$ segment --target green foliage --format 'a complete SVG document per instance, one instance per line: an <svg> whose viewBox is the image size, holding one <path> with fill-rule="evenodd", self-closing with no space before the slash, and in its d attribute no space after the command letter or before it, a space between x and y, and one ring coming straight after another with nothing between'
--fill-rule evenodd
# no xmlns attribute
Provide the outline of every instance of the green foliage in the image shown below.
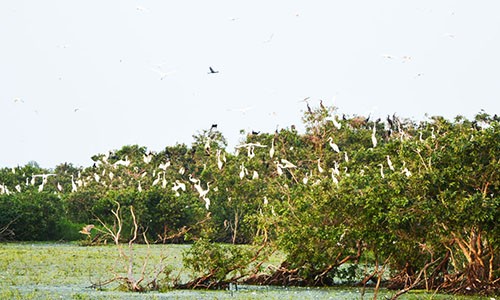
<svg viewBox="0 0 500 300"><path fill-rule="evenodd" d="M191 270L196 277L205 276L212 282L219 282L224 281L235 275L243 273L247 268L253 253L247 248L241 246L237 247L215 243L211 243L207 240L202 238L196 241L190 249L183 254L183 258L184 266Z"/></svg>
<svg viewBox="0 0 500 300"><path fill-rule="evenodd" d="M227 143L222 134L214 128L197 132L191 145L177 144L156 153L138 145L127 145L110 153L93 155L93 167L77 168L65 162L53 170L44 170L34 163L12 169L0 168L0 228L14 230L16 239L37 239L72 238L76 225L96 223L98 219L111 225L115 217L110 213L116 203L135 208L141 230L152 240L180 242L200 239L186 258L195 272L213 272L221 281L231 268L244 262L231 255L244 255L207 241L249 244L265 241L287 254L287 265L300 278L312 284L332 284L337 279L350 280L360 264L387 265L394 275L405 274L416 279L419 272L433 273L426 286L447 280L454 274L459 282L491 282L500 276L500 233L498 221L500 217L500 125L497 118L481 112L472 121L458 115L452 122L437 115L419 123L392 115L383 121L361 116L337 116L336 108L319 106L304 112L305 133L298 133L294 126L269 133L242 135L241 144L234 153L226 151ZM131 228L124 228L125 239ZM196 261L204 255L210 259Z"/></svg>
<svg viewBox="0 0 500 300"><path fill-rule="evenodd" d="M61 238L61 233L58 229L58 224L60 220L60 216L64 214L62 202L56 195L48 193L29 192L13 195L0 195L0 224L5 225L11 223L9 227L14 233L14 239L19 240L57 240Z"/></svg>

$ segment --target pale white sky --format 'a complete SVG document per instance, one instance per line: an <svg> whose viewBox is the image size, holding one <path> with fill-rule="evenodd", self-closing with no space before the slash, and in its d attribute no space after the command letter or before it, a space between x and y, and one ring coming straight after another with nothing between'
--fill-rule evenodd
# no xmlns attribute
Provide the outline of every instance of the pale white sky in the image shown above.
<svg viewBox="0 0 500 300"><path fill-rule="evenodd" d="M322 98L325 104L339 106L339 113L366 115L371 112L376 118L395 113L405 117L423 119L425 113L451 118L459 114L471 117L482 109L491 114L500 113L500 22L498 1L245 1L81 1L53 0L37 1L7 0L0 3L0 167L22 165L34 159L43 167L51 167L64 162L87 166L91 165L90 156L130 144L137 144L158 151L177 142L191 144L193 135L215 122L233 146L238 142L240 129L272 132L278 126L299 125L305 105L299 100L310 96L311 105L317 105ZM211 65L219 74L207 74ZM251 108L245 113L236 110L244 108Z"/></svg>

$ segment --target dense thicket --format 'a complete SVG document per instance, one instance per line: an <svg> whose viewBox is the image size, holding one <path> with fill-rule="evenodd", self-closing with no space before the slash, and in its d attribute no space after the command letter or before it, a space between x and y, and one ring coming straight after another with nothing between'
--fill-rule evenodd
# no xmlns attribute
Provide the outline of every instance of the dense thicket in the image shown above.
<svg viewBox="0 0 500 300"><path fill-rule="evenodd" d="M360 116L338 118L334 109L322 107L304 113L305 133L299 134L293 127L272 133L248 134L235 153L226 151L225 139L215 127L197 134L191 146L181 145L170 146L157 153L150 152L144 147L134 145L92 157L95 163L92 167L78 168L65 162L52 170L41 169L34 163L22 167L0 169L0 238L22 240L71 239L82 225L103 222L111 225L114 220L111 210L117 202L124 206L134 206L141 230L146 232L148 239L160 242L181 242L195 240L241 243L261 243L284 252L288 256L279 271L283 276L261 278L262 282L280 284L329 285L341 279L345 282L364 276L362 283L390 278L387 284L398 289L418 287L437 288L466 292L498 290L500 274L500 233L498 221L500 217L500 126L498 117L481 112L472 121L459 116L452 121L436 116L420 123L390 115L384 120L372 120Z"/></svg>

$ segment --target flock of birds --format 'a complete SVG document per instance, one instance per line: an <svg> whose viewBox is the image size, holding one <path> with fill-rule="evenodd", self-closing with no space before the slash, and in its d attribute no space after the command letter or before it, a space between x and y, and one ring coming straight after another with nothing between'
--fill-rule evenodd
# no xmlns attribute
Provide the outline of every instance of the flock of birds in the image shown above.
<svg viewBox="0 0 500 300"><path fill-rule="evenodd" d="M153 151L142 155L142 162L131 161L128 155L118 159L113 152L106 154L101 154L92 168L88 168L82 171L78 171L77 175L70 174L71 182L71 193L76 192L92 184L100 185L106 188L118 188L135 186L138 192L156 186L165 189L169 188L177 197L182 192L187 192L189 186L204 203L207 210L210 209L211 202L209 197L210 191L218 191L216 186L210 186L210 182L203 182L192 173L186 174L186 166L176 163L171 157L166 157L159 161ZM239 160L238 176L239 180L255 180L261 177L257 170L249 170L245 164L254 158L259 151L266 151L269 158L268 165L274 166L275 171L271 170L271 174L280 177L288 171L296 183L309 184L319 184L324 178L326 173L337 186L343 176L350 176L347 164L350 160L348 152L340 148L333 136L328 137L328 144L332 152L338 155L339 161L335 161L327 174L321 157L317 158L315 162L315 171L303 168L303 164L298 164L282 156L285 152L277 150L277 134L275 134L268 146L259 142L249 142L236 146L234 157L246 153L247 159ZM59 175L52 173L27 175L23 174L25 182L17 184L12 191L6 184L0 184L0 194L20 193L26 187L37 186L38 192L43 192L51 177L55 178L50 182L55 185L55 193L62 193L66 192L64 187L58 180ZM216 165L218 170L222 171L227 163L226 152L222 149L216 149L215 154L212 150L212 132L218 127L214 123L205 136L204 146L205 154L211 158ZM381 178L385 178L384 165L394 172L396 169L389 155L385 155L386 160L378 164ZM342 120L335 116L325 118L326 122L331 122L338 132L343 129ZM374 150L378 145L376 121L373 125L371 132L371 145ZM413 176L403 162L400 173L407 177ZM412 137L404 133L402 126L398 124L399 136L407 139ZM176 169L169 172L167 178L167 170L174 168L174 164ZM302 176L302 180L297 180L295 176ZM16 168L12 168L12 172L16 173ZM345 122L345 126L349 126L349 122ZM419 140L424 141L421 134ZM364 174L364 168L359 173ZM436 137L432 132L432 138ZM316 181L310 181L313 177ZM266 197L264 203L268 202ZM289 150L293 150L292 146Z"/></svg>

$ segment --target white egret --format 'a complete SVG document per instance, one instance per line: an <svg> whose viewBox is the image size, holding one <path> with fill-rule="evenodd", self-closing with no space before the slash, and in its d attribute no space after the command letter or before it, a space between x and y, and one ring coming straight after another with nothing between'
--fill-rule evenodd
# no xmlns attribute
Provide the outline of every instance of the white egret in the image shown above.
<svg viewBox="0 0 500 300"><path fill-rule="evenodd" d="M405 165L407 164L405 163L407 162L403 161L403 168L401 172L407 177L410 177L412 174Z"/></svg>
<svg viewBox="0 0 500 300"><path fill-rule="evenodd" d="M320 160L319 158L317 161L317 165L318 171L319 173L323 173L324 171L325 170L321 167Z"/></svg>
<svg viewBox="0 0 500 300"><path fill-rule="evenodd" d="M178 180L177 179L173 185L172 190L176 192L180 189L184 191L186 190L186 185Z"/></svg>
<svg viewBox="0 0 500 300"><path fill-rule="evenodd" d="M138 187L137 188L138 192L142 192L142 190L141 181L138 181Z"/></svg>
<svg viewBox="0 0 500 300"><path fill-rule="evenodd" d="M306 174L302 180L302 181L305 186L308 182L309 180L309 176L306 172ZM311 172L311 177L312 175L312 170Z"/></svg>
<svg viewBox="0 0 500 300"><path fill-rule="evenodd" d="M246 168L245 167L243 162L240 167L240 171L239 175L240 179L243 179L246 174L248 173Z"/></svg>
<svg viewBox="0 0 500 300"><path fill-rule="evenodd" d="M267 206L268 204L268 200L266 196L264 196L263 201L264 206Z"/></svg>
<svg viewBox="0 0 500 300"><path fill-rule="evenodd" d="M223 166L223 162L221 160L221 149L218 149L216 153L217 161L217 165L219 169L220 170L221 170Z"/></svg>
<svg viewBox="0 0 500 300"><path fill-rule="evenodd" d="M348 167L344 167L344 176L349 177L350 175L348 172Z"/></svg>
<svg viewBox="0 0 500 300"><path fill-rule="evenodd" d="M165 177L165 172L163 172L162 187L163 188L165 189L167 185L167 181Z"/></svg>
<svg viewBox="0 0 500 300"><path fill-rule="evenodd" d="M377 140L375 135L376 133L376 129L375 124L374 122L371 138L373 146L374 149L377 145Z"/></svg>
<svg viewBox="0 0 500 300"><path fill-rule="evenodd" d="M273 137L271 147L269 153L271 160L273 157L275 152L274 143L274 139Z"/></svg>
<svg viewBox="0 0 500 300"><path fill-rule="evenodd" d="M378 164L379 167L380 165L380 174L382 178L386 178L385 177L383 169L383 165L382 164Z"/></svg>
<svg viewBox="0 0 500 300"><path fill-rule="evenodd" d="M158 184L160 180L160 176L162 172L160 172L157 174L157 178L153 181L152 186L154 186Z"/></svg>
<svg viewBox="0 0 500 300"><path fill-rule="evenodd" d="M281 161L284 165L282 166L285 168L295 168L298 167L289 161L285 159L281 159Z"/></svg>
<svg viewBox="0 0 500 300"><path fill-rule="evenodd" d="M390 170L393 171L394 171L394 168L391 159L390 161L390 156L388 155L386 156L388 165Z"/></svg>
<svg viewBox="0 0 500 300"><path fill-rule="evenodd" d="M333 182L337 185L339 184L339 182L335 175L335 171L332 167L330 170L331 170L331 177Z"/></svg>
<svg viewBox="0 0 500 300"><path fill-rule="evenodd" d="M208 193L210 189L210 184L211 183L207 182L207 189L205 190L202 188L200 183L195 184L194 186L198 193L200 198L205 198L205 197Z"/></svg>
<svg viewBox="0 0 500 300"><path fill-rule="evenodd" d="M251 158L255 157L254 148L254 146L249 146L247 149L247 153L249 158L251 159Z"/></svg>
<svg viewBox="0 0 500 300"><path fill-rule="evenodd" d="M282 166L279 162L275 161L277 169L277 173L280 177L283 173L283 169L282 171L283 164Z"/></svg>
<svg viewBox="0 0 500 300"><path fill-rule="evenodd" d="M341 128L341 123L340 123L336 120L337 116L335 115L331 117L328 117L324 120L328 120L332 122L335 128L337 128L337 130L340 130Z"/></svg>
<svg viewBox="0 0 500 300"><path fill-rule="evenodd" d="M184 175L185 171L185 168L183 167L181 167L178 172L180 175Z"/></svg>
<svg viewBox="0 0 500 300"><path fill-rule="evenodd" d="M57 189L58 189L60 193L61 191L62 193L63 189L62 185L58 182L57 183Z"/></svg>
<svg viewBox="0 0 500 300"><path fill-rule="evenodd" d="M151 161L153 157L152 153L149 153L147 156L146 153L143 157L143 159L144 163L149 164Z"/></svg>
<svg viewBox="0 0 500 300"><path fill-rule="evenodd" d="M18 183L15 187L16 191L20 193L21 191L21 187Z"/></svg>
<svg viewBox="0 0 500 300"><path fill-rule="evenodd" d="M252 179L255 180L253 179L258 179L259 177L259 176L258 172L254 170L253 173Z"/></svg>
<svg viewBox="0 0 500 300"><path fill-rule="evenodd" d="M340 175L340 172L338 168L339 168L339 165L335 160L334 164L334 168L332 170L333 173L338 176Z"/></svg>
<svg viewBox="0 0 500 300"><path fill-rule="evenodd" d="M333 142L333 138L331 137L328 138L330 147L335 151L335 152L340 153L340 149L339 149L338 145Z"/></svg>
<svg viewBox="0 0 500 300"><path fill-rule="evenodd" d="M210 138L207 138L207 139L204 146L205 153L208 155L210 155L211 148L210 143Z"/></svg>
<svg viewBox="0 0 500 300"><path fill-rule="evenodd" d="M345 162L349 162L349 158L347 153L348 152L344 151L344 158Z"/></svg>
<svg viewBox="0 0 500 300"><path fill-rule="evenodd" d="M100 179L100 176L96 173L94 173L94 178L97 183L99 183Z"/></svg>
<svg viewBox="0 0 500 300"><path fill-rule="evenodd" d="M207 197L202 197L202 198L205 202L205 206L208 211L209 209L209 207L211 203L210 204L210 199Z"/></svg>
<svg viewBox="0 0 500 300"><path fill-rule="evenodd" d="M74 181L74 177L75 176L71 175L72 191L73 192L77 192L77 186Z"/></svg>
<svg viewBox="0 0 500 300"><path fill-rule="evenodd" d="M42 192L43 191L45 182L41 181L43 182L39 185L38 190L38 192Z"/></svg>
<svg viewBox="0 0 500 300"><path fill-rule="evenodd" d="M116 167L121 166L128 167L129 166L131 162L130 161L128 158L128 156L125 156L125 159L119 160L117 161L113 164L114 168L118 168Z"/></svg>
<svg viewBox="0 0 500 300"><path fill-rule="evenodd" d="M189 174L189 181L195 184L200 182L200 180L193 177L192 178L192 174Z"/></svg>
<svg viewBox="0 0 500 300"><path fill-rule="evenodd" d="M171 164L170 160L168 160L168 161L164 163L159 163L161 164L157 167L160 169L164 171L166 171L166 170Z"/></svg>

